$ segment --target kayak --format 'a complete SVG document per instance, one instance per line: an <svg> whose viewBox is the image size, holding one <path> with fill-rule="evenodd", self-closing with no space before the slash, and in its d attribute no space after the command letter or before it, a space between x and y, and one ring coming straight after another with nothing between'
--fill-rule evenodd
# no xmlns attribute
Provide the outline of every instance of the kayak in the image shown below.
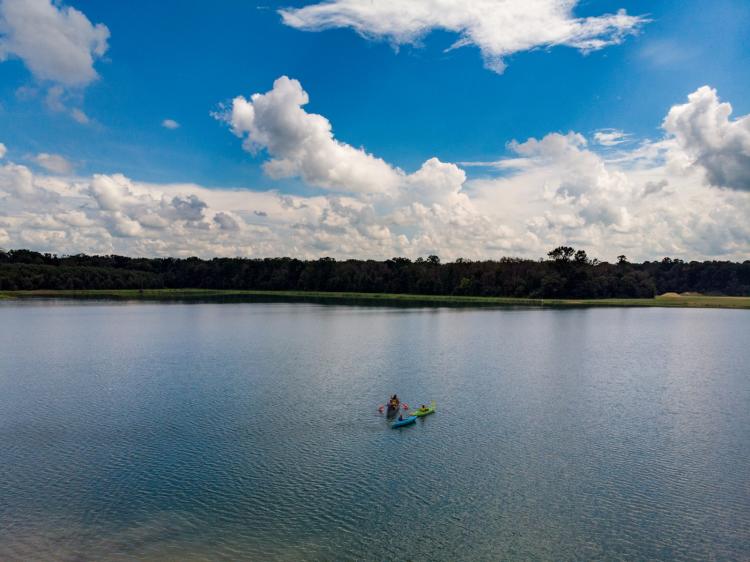
<svg viewBox="0 0 750 562"><path fill-rule="evenodd" d="M412 416L421 417L426 416L435 412L436 410L436 405L435 401L432 401L429 407L424 409L418 408L410 413Z"/></svg>
<svg viewBox="0 0 750 562"><path fill-rule="evenodd" d="M401 420L394 421L391 427L393 428L397 428L412 424L416 422L417 417L413 415Z"/></svg>

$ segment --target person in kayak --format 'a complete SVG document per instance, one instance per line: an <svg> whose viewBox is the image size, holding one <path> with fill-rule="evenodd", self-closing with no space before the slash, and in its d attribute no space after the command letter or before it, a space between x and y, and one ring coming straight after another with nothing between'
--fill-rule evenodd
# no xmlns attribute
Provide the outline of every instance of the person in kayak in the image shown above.
<svg viewBox="0 0 750 562"><path fill-rule="evenodd" d="M400 404L398 398L396 394L389 398L387 405L387 409L386 413L389 419L395 417L398 412L400 408Z"/></svg>
<svg viewBox="0 0 750 562"><path fill-rule="evenodd" d="M399 421L403 421L403 416L404 415L400 414L398 420Z"/></svg>

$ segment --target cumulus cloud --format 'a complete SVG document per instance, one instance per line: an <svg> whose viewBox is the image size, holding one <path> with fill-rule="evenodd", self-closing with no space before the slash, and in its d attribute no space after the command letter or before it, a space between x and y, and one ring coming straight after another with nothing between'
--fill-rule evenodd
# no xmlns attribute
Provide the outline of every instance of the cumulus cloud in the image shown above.
<svg viewBox="0 0 750 562"><path fill-rule="evenodd" d="M165 119L161 122L162 127L172 130L176 129L180 126L178 122L172 119Z"/></svg>
<svg viewBox="0 0 750 562"><path fill-rule="evenodd" d="M720 103L716 90L705 85L688 96L688 102L671 108L663 124L665 131L674 137L679 146L695 165L705 171L706 180L714 186L750 191L750 116L745 116L731 121L732 106L728 103Z"/></svg>
<svg viewBox="0 0 750 562"><path fill-rule="evenodd" d="M630 215L622 201L629 191L626 175L610 166L598 155L587 148L586 140L580 134L572 133L565 134L552 133L539 140L532 138L523 143L512 143L510 148L522 158L509 159L507 166L511 169L515 168L522 171L516 181L542 175L544 190L541 195L549 207L557 208L561 212L553 213L548 210L545 215L547 223L552 226L558 224L564 227L594 225L612 229L626 229L630 223Z"/></svg>
<svg viewBox="0 0 750 562"><path fill-rule="evenodd" d="M204 217L204 212L207 206L206 203L195 195L189 195L185 196L179 195L172 198L168 206L170 218L188 221L192 223L199 223Z"/></svg>
<svg viewBox="0 0 750 562"><path fill-rule="evenodd" d="M264 94L257 93L248 98L238 97L233 100L232 107L218 116L230 124L233 132L243 140L243 147L254 155L265 149L271 158L263 164L263 169L272 178L299 176L307 183L336 193L358 196L377 208L380 213L390 214L399 209L398 216L403 218L405 213L418 214L414 205L447 205L454 209L470 209L471 203L461 191L467 175L454 164L445 163L436 158L428 159L415 173L409 174L360 148L356 148L335 138L330 122L323 116L306 112L303 108L310 99L298 81L284 76L275 81L272 90ZM366 229L373 226L365 224L373 210L356 209L338 200L339 208L327 211L327 227L342 212L350 218L355 216L359 227ZM385 230L376 229L381 235Z"/></svg>
<svg viewBox="0 0 750 562"><path fill-rule="evenodd" d="M231 212L226 212L222 211L215 214L213 221L218 225L221 230L231 231L235 231L240 230L241 226L241 220Z"/></svg>
<svg viewBox="0 0 750 562"><path fill-rule="evenodd" d="M12 56L20 58L35 77L40 80L53 82L69 87L85 86L97 78L93 62L104 55L108 47L109 30L101 23L93 25L83 13L72 7L48 0L1 0L0 5L0 62Z"/></svg>
<svg viewBox="0 0 750 562"><path fill-rule="evenodd" d="M264 94L255 93L249 99L239 96L233 100L231 110L219 116L228 122L236 135L244 139L243 147L253 154L264 148L273 157L263 165L266 173L273 178L300 176L309 184L331 190L366 193L391 191L401 180L404 173L361 149L355 148L334 138L330 122L323 116L306 112L303 107L310 100L298 81L282 76L274 82L272 90Z"/></svg>
<svg viewBox="0 0 750 562"><path fill-rule="evenodd" d="M344 179L331 180L330 144L357 150L334 138L329 121L301 109L307 95L290 81L267 95L265 108L253 95L242 108L244 114L225 117L237 127L248 149L267 152L270 159L286 158L294 162L296 174L325 186L320 195L303 196L245 189L210 189L192 184L146 184L118 174L77 177L36 174L25 166L6 161L0 168L0 245L66 253L91 252L135 255L270 256L389 258L398 255L413 257L437 254L446 259L461 257L476 259L513 255L537 258L559 244L570 244L606 260L625 253L632 259L651 259L660 257L746 259L750 251L750 192L740 189L719 189L706 183L704 165L697 162L692 146L680 140L668 126L663 137L623 149L597 151L598 145L577 132L555 133L508 144L508 153L492 163L489 174L469 179L459 165L430 158L410 174L361 150L354 158L344 149L349 168L373 166L371 159L381 162L395 179L389 189L380 189L378 182L354 189ZM361 178L361 172L351 169L351 178ZM281 93L293 97L291 104Z"/></svg>
<svg viewBox="0 0 750 562"><path fill-rule="evenodd" d="M658 193L666 189L669 184L668 180L662 179L658 181L650 181L645 184L643 192L643 195L646 196L653 194Z"/></svg>
<svg viewBox="0 0 750 562"><path fill-rule="evenodd" d="M5 154L6 154L7 150L6 146L2 143L0 143L0 159L4 158Z"/></svg>
<svg viewBox="0 0 750 562"><path fill-rule="evenodd" d="M309 100L300 83L287 77L280 77L268 93L235 98L231 108L217 116L230 124L233 132L243 139L243 147L254 155L265 149L271 158L262 167L271 178L299 176L308 184L323 188L333 193L320 217L319 227L315 234L319 237L318 248L329 252L332 236L341 234L345 224L360 238L369 239L382 245L396 242L402 246L411 242L401 231L412 229L418 224L423 236L415 241L432 249L448 244L447 230L460 224L478 231L480 222L491 232L496 226L486 224L463 191L466 175L457 165L430 158L414 173L409 174L360 148L355 148L335 138L330 122L323 116L306 112L303 108Z"/></svg>
<svg viewBox="0 0 750 562"><path fill-rule="evenodd" d="M118 211L124 204L135 202L136 198L130 187L131 183L128 179L120 175L110 176L97 174L93 176L89 189L89 192L101 209L107 211Z"/></svg>
<svg viewBox="0 0 750 562"><path fill-rule="evenodd" d="M497 220L516 232L526 231L529 237L528 246L541 249L565 243L586 249L590 254L611 259L619 252L642 260L667 255L686 258L717 257L744 259L750 249L750 229L744 218L750 210L750 197L746 194L704 186L699 174L675 175L664 157L639 162L608 160L591 150L576 136L553 133L539 140L533 139L514 147L522 151L521 158L510 158L515 165L509 175L471 181L472 200L483 209L492 209ZM667 190L670 180L679 180L679 187Z"/></svg>
<svg viewBox="0 0 750 562"><path fill-rule="evenodd" d="M26 195L30 195L33 191L32 174L30 170L24 166L15 165L11 163L3 166L0 170L0 189L7 193L22 197Z"/></svg>
<svg viewBox="0 0 750 562"><path fill-rule="evenodd" d="M505 69L505 58L514 53L533 49L564 45L588 52L622 42L625 36L635 33L647 20L643 17L628 15L623 9L616 13L582 18L573 15L578 0L442 0L411 0L407 2L395 2L388 0L330 0L298 8L287 8L279 11L285 24L301 30L316 31L332 28L352 28L364 37L390 40L394 45L415 44L433 29L440 29L459 34L459 38L451 48L473 45L480 49L487 68L499 73Z"/></svg>
<svg viewBox="0 0 750 562"><path fill-rule="evenodd" d="M64 175L72 172L73 168L72 164L63 157L57 154L39 153L34 159L36 163L48 171Z"/></svg>

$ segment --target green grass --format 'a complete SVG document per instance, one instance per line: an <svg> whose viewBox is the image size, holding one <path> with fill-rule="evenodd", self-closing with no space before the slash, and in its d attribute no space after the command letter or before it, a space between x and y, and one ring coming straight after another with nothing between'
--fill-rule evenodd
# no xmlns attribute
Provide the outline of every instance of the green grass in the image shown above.
<svg viewBox="0 0 750 562"><path fill-rule="evenodd" d="M569 307L573 306L648 307L681 307L750 309L750 297L730 297L679 295L662 296L651 299L542 299L458 296L339 292L275 291L237 290L182 289L152 289L140 291L136 290L49 290L27 291L0 291L0 298L74 298L122 300L152 300L156 301L185 300L256 300L325 301L367 304L467 306L520 306Z"/></svg>

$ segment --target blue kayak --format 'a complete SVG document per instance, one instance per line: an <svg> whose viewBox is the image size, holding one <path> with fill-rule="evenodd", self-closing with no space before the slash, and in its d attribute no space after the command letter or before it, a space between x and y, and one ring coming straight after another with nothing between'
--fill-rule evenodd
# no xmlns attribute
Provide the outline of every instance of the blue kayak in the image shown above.
<svg viewBox="0 0 750 562"><path fill-rule="evenodd" d="M417 420L417 416L410 416L401 420L394 421L391 427L393 428L397 428L405 426L413 423Z"/></svg>

